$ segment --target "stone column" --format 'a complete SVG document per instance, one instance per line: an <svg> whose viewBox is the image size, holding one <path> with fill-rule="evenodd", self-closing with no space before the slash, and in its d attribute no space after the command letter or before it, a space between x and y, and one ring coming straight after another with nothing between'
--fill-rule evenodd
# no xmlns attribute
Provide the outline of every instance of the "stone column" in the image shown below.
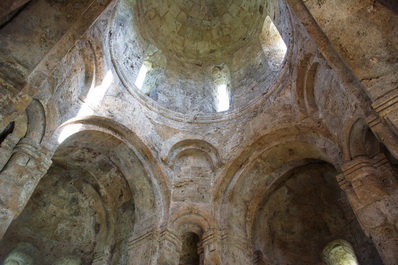
<svg viewBox="0 0 398 265"><path fill-rule="evenodd" d="M178 265L181 254L182 247L177 235L166 228L165 230L161 231L159 237L159 256L158 260L156 264L163 265Z"/></svg>
<svg viewBox="0 0 398 265"><path fill-rule="evenodd" d="M203 248L204 264L207 265L217 265L221 264L221 240L220 233L216 231L210 231L206 232L203 236L202 243Z"/></svg>
<svg viewBox="0 0 398 265"><path fill-rule="evenodd" d="M364 231L373 241L385 265L396 265L398 258L398 185L389 162L382 153L372 158L360 157L348 162L342 166L343 173L337 177L341 188L345 191L348 198L361 226Z"/></svg>
<svg viewBox="0 0 398 265"><path fill-rule="evenodd" d="M0 239L2 238L12 220L19 216L30 198L39 181L46 173L51 163L48 150L42 147L29 139L24 138L18 143L13 154L3 169L0 173Z"/></svg>
<svg viewBox="0 0 398 265"><path fill-rule="evenodd" d="M19 115L23 112L32 100L32 96L30 92L31 86L27 83L26 78L28 71L25 67L18 63L17 62L9 61L0 56L0 124L0 128L4 127L12 121Z"/></svg>
<svg viewBox="0 0 398 265"><path fill-rule="evenodd" d="M20 138L13 135L14 134L9 134L0 145L0 169L1 171L10 158L17 143L19 142Z"/></svg>

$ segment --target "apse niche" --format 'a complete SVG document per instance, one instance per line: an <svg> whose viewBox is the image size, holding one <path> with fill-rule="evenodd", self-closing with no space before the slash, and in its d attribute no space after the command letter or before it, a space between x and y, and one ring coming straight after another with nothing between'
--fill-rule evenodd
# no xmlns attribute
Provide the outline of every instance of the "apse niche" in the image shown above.
<svg viewBox="0 0 398 265"><path fill-rule="evenodd" d="M140 0L136 1L122 0L115 9L109 37L110 54L117 73L125 87L135 96L147 104L182 113L204 115L237 109L252 102L256 97L271 94L286 64L291 32L289 13L282 1L272 0L260 0L242 1L238 0L216 1L212 0L206 1L193 0L179 1Z"/></svg>
<svg viewBox="0 0 398 265"><path fill-rule="evenodd" d="M99 132L80 132L64 141L54 155L52 165L46 174L40 181L25 208L20 215L11 225L0 244L0 260L4 260L5 264L79 265L94 264L126 264L128 239L136 225L135 202L131 188L120 167L116 162L118 156L106 150L117 150L121 155L125 147L118 140ZM130 156L134 164L138 162L134 157ZM138 166L136 172L141 174Z"/></svg>

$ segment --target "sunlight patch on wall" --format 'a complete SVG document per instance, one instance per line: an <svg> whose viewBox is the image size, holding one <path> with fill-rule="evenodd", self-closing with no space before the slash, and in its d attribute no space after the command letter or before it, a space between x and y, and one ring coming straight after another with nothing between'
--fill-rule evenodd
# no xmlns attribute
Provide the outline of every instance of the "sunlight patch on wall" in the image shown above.
<svg viewBox="0 0 398 265"><path fill-rule="evenodd" d="M94 114L94 109L98 108L101 102L113 81L113 75L110 69L106 74L101 84L95 87L91 87L80 109L75 118L79 117L88 116ZM78 132L81 128L83 124L71 124L65 126L61 132L58 138L58 143L61 143L70 136Z"/></svg>
<svg viewBox="0 0 398 265"><path fill-rule="evenodd" d="M268 15L264 22L262 32L260 35L260 40L263 50L264 54L268 61L271 70L278 71L281 67L282 63L287 51L287 47L280 33L270 17Z"/></svg>
<svg viewBox="0 0 398 265"><path fill-rule="evenodd" d="M141 67L139 73L135 82L135 85L141 90L143 87L145 80L147 74L151 67L151 64L149 62L145 61L144 62Z"/></svg>

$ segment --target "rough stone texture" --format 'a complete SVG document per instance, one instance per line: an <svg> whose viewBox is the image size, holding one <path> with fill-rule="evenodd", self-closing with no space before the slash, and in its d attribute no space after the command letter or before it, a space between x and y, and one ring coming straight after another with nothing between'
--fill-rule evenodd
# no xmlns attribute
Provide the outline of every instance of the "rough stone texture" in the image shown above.
<svg viewBox="0 0 398 265"><path fill-rule="evenodd" d="M243 1L183 0L148 1L144 0L94 1L33 0L13 12L2 2L0 7L10 13L0 21L0 264L151 264L155 265L204 264L279 264L333 264L348 259L367 265L396 265L398 249L398 116L396 84L397 13L389 1L326 0L318 1L288 0L247 0ZM218 86L225 86L231 108L218 113ZM135 84L144 64L148 70L141 88Z"/></svg>

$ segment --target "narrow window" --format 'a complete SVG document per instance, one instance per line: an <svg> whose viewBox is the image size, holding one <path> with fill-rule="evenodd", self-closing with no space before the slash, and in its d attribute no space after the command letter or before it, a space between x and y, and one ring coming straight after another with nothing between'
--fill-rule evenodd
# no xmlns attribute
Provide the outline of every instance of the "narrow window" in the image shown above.
<svg viewBox="0 0 398 265"><path fill-rule="evenodd" d="M147 73L150 69L151 67L151 63L148 61L144 61L144 62L141 67L139 73L135 82L135 86L136 85L138 89L142 90L145 80Z"/></svg>
<svg viewBox="0 0 398 265"><path fill-rule="evenodd" d="M224 83L222 84L217 85L217 112L220 112L225 111L229 109L229 94L227 88L227 84Z"/></svg>
<svg viewBox="0 0 398 265"><path fill-rule="evenodd" d="M226 111L230 109L230 102L229 79L229 72L228 68L224 66L224 67L217 66L212 69L212 80L215 90L214 92L215 98L214 97L215 107L216 111L219 112Z"/></svg>
<svg viewBox="0 0 398 265"><path fill-rule="evenodd" d="M350 243L344 240L335 240L326 245L326 246L323 251L323 258L327 265L358 265L358 262L353 249Z"/></svg>
<svg viewBox="0 0 398 265"><path fill-rule="evenodd" d="M280 69L287 50L287 47L278 30L272 20L268 15L264 22L262 32L260 35L260 40L265 56L268 60L269 64L271 70L276 71Z"/></svg>
<svg viewBox="0 0 398 265"><path fill-rule="evenodd" d="M198 252L198 247L200 240L197 234L190 232L185 234L184 233L182 240L183 243L182 247L182 251L179 263L179 265L200 265L200 256Z"/></svg>

